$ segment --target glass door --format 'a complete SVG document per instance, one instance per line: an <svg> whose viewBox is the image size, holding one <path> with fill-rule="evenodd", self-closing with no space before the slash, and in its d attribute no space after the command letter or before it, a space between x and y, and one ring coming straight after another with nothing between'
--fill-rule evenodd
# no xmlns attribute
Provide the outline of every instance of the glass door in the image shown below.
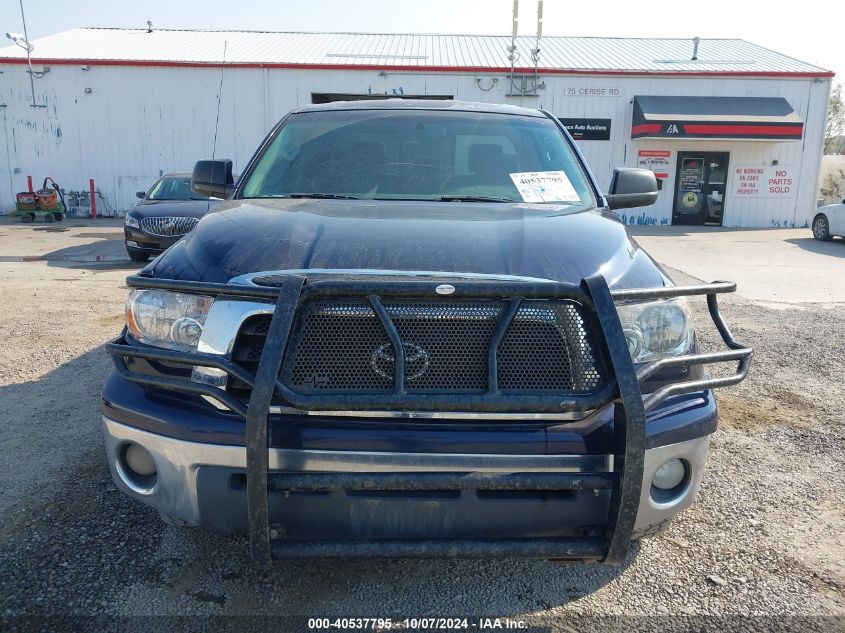
<svg viewBox="0 0 845 633"><path fill-rule="evenodd" d="M722 225L729 158L729 154L722 152L679 152L678 165L672 223L682 225Z"/></svg>

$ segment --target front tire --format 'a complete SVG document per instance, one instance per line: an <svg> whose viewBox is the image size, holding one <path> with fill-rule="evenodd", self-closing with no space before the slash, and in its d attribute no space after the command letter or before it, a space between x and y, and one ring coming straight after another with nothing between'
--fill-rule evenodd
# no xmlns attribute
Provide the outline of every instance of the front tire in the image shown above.
<svg viewBox="0 0 845 633"><path fill-rule="evenodd" d="M822 241L829 241L833 238L830 233L828 220L825 216L820 214L814 218L812 226L812 231L814 239Z"/></svg>

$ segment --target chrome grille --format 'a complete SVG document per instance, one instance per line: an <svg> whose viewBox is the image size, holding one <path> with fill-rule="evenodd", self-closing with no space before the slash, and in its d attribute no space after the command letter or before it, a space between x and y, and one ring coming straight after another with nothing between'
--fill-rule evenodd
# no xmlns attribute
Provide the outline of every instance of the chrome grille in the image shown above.
<svg viewBox="0 0 845 633"><path fill-rule="evenodd" d="M188 233L195 227L199 220L192 217L165 217L146 217L141 219L141 229L147 233L158 236L167 237L181 236Z"/></svg>

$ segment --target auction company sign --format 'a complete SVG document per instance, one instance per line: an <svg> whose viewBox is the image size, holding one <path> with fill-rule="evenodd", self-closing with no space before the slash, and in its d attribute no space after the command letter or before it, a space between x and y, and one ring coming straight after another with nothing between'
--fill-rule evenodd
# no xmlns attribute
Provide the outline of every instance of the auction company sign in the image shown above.
<svg viewBox="0 0 845 633"><path fill-rule="evenodd" d="M610 140L611 119L585 118L559 118L559 121L564 125L574 140L599 140L603 141Z"/></svg>
<svg viewBox="0 0 845 633"><path fill-rule="evenodd" d="M733 185L734 195L739 198L787 198L794 197L797 193L797 187L798 181L793 167L775 165L773 166L738 166L734 168L734 180Z"/></svg>

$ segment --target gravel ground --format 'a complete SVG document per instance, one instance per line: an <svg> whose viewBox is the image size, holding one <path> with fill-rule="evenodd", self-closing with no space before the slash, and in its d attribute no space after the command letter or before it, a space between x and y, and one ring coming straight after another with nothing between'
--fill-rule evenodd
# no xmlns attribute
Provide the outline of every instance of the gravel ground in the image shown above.
<svg viewBox="0 0 845 633"><path fill-rule="evenodd" d="M680 517L664 535L637 543L623 568L555 565L547 562L512 560L448 561L387 560L284 563L267 573L251 569L245 540L200 530L165 526L152 511L115 491L103 458L98 425L98 394L109 366L101 345L122 326L123 281L131 266L53 262L0 262L0 438L3 447L0 462L0 611L5 629L25 628L31 615L61 617L47 628L108 628L114 621L83 619L88 616L202 615L391 617L476 615L510 617L556 630L702 628L842 630L845 610L845 432L842 421L845 304L784 305L727 297L722 309L737 338L757 349L751 377L739 387L720 392L721 426L713 438L709 465L698 502ZM203 628L207 620L157 620L156 627ZM238 620L234 630L263 629L262 620ZM0 249L18 233L0 225ZM134 624L150 628L148 619L120 620L120 631ZM275 630L300 630L276 621ZM612 616L649 616L637 620Z"/></svg>

